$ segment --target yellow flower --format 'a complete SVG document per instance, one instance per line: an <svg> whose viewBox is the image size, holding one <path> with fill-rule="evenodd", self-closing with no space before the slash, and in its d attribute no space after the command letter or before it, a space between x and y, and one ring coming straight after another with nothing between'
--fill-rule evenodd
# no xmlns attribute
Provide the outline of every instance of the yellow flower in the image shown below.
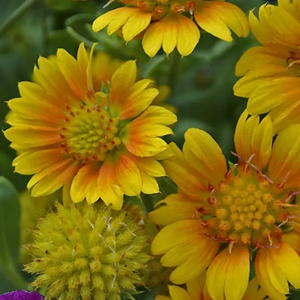
<svg viewBox="0 0 300 300"><path fill-rule="evenodd" d="M185 135L185 141L182 153L175 144L170 144L174 155L163 162L167 173L179 188L178 194L172 194L158 204L158 209L150 213L150 219L159 226L164 226L152 243L152 254L163 255L160 262L167 267L176 267L169 279L176 284L182 284L194 279L207 269L207 288L210 295L214 300L241 300L247 289L250 270L250 259L254 259L255 272L259 284L271 299L287 299L284 295L289 293L289 283L296 288L300 288L300 242L300 210L294 202L295 195L300 192L300 177L298 165L300 161L300 124L295 124L280 132L273 144L273 124L268 116L259 123L259 116L249 117L246 110L241 116L237 125L235 135L235 144L238 160L237 164L228 169L222 151L210 135L200 129L189 129Z"/></svg>
<svg viewBox="0 0 300 300"><path fill-rule="evenodd" d="M143 37L142 43L145 51L150 57L154 57L161 47L168 56L176 47L182 56L187 56L193 51L200 38L200 31L196 23L203 29L213 35L225 41L232 41L231 30L239 36L247 37L249 30L248 20L242 10L233 4L222 1L216 1L196 0L192 1L184 0L173 1L165 0L118 0L122 3L128 6L115 9L100 16L93 22L93 30L97 32L108 26L107 33L110 35L121 29L125 41L128 42L141 34ZM191 20L188 14L192 16L195 22Z"/></svg>
<svg viewBox="0 0 300 300"><path fill-rule="evenodd" d="M146 267L150 257L149 252L149 239L145 231L136 224L135 218L128 210L115 211L100 202L89 206L86 201L69 207L65 207L57 203L57 212L53 212L41 219L38 224L38 229L33 232L34 242L28 248L33 258L32 262L24 266L27 272L38 275L32 284L34 287L46 289L46 299L91 300L121 300L120 293L135 292L135 286L143 284L140 274Z"/></svg>
<svg viewBox="0 0 300 300"><path fill-rule="evenodd" d="M209 295L207 291L206 284L206 270L200 276L193 280L189 281L186 285L187 289L186 290L180 287L176 286L169 286L171 298L165 298L172 300L213 300ZM266 300L271 298L266 298L266 294L259 286L256 278L253 278L249 284L246 292L242 299L243 300ZM157 297L155 300L164 300L164 298ZM231 300L229 297L225 300Z"/></svg>
<svg viewBox="0 0 300 300"><path fill-rule="evenodd" d="M101 65L92 64L92 53L88 56L82 43L78 51L77 60L64 50L59 48L56 57L50 60L40 57L38 63L40 68L35 68L34 73L35 82L20 82L19 87L21 97L7 102L13 113L7 120L12 127L5 131L5 136L12 142L11 147L17 150L20 154L13 162L16 172L28 175L34 174L27 186L34 197L51 194L62 187L64 199L70 197L75 202L81 202L85 197L90 204L101 198L107 205L111 203L116 210L121 208L124 194L131 196L138 195L142 192L148 194L160 192L155 177L164 176L165 172L156 156L169 147L160 137L173 132L168 126L176 121L176 116L165 108L149 105L158 94L156 89L147 87L152 82L147 79L136 81L137 68L135 61L128 61L115 71L111 79L111 83L97 81L102 76L93 76L93 69L101 73ZM102 84L102 91L99 90Z"/></svg>
<svg viewBox="0 0 300 300"><path fill-rule="evenodd" d="M278 6L270 5L262 5L259 10L259 20L251 11L249 16L250 26L256 38L263 45L250 48L241 58L236 66L236 76L244 76L235 84L234 89L235 95L243 97L249 98L247 108L250 114L263 114L268 113L274 123L274 130L277 132L291 124L300 123L300 80L299 76L300 68L300 49L299 45L300 35L300 0L278 0Z"/></svg>

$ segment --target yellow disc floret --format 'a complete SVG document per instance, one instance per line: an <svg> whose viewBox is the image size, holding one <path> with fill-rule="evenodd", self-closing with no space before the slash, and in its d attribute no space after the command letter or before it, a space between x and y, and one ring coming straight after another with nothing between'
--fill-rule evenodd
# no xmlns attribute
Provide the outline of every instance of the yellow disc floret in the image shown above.
<svg viewBox="0 0 300 300"><path fill-rule="evenodd" d="M108 151L112 150L121 143L121 139L115 135L118 133L118 119L110 117L107 111L96 106L92 108L81 104L77 109L67 107L67 116L64 121L66 122L62 128L61 126L61 136L63 139L61 146L66 152L72 154L75 159L86 162L91 160L102 161L104 160Z"/></svg>
<svg viewBox="0 0 300 300"><path fill-rule="evenodd" d="M38 223L38 230L34 231L35 242L28 247L33 257L33 261L25 266L25 270L30 273L34 273L38 275L32 286L47 289L46 298L64 300L64 299L73 300L81 299L86 300L121 300L121 292L134 291L136 284L142 284L141 271L145 268L150 258L149 253L149 241L148 236L142 228L136 224L134 217L127 210L115 211L101 203L97 203L90 206L86 202L67 208L57 203L57 212L49 214Z"/></svg>
<svg viewBox="0 0 300 300"><path fill-rule="evenodd" d="M283 193L279 185L274 185L265 175L244 165L239 167L233 172L229 172L224 180L218 183L218 187L211 187L211 195L208 199L208 203L214 206L215 212L215 216L210 216L211 220L209 223L204 221L204 225L214 227L213 233L212 237L218 241L225 242L232 244L240 242L254 247L271 246L275 243L280 242L281 234L281 229L277 226L284 220L280 214L287 207L291 205L286 202L288 196L287 192Z"/></svg>

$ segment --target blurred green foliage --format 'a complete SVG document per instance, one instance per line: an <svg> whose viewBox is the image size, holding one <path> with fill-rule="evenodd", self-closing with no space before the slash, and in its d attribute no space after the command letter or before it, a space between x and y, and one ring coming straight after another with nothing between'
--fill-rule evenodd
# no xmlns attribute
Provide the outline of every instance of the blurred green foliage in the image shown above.
<svg viewBox="0 0 300 300"><path fill-rule="evenodd" d="M168 141L175 141L180 147L184 140L184 132L191 127L205 129L216 139L229 159L233 159L229 151L234 150L233 137L236 121L246 105L246 99L239 99L233 95L232 88L237 79L234 74L235 64L243 52L256 43L252 35L247 38L235 38L233 43L224 42L202 32L201 40L192 55L181 59L176 52L167 57L162 51L153 59L148 58L144 53L139 41L132 41L126 45L124 41L116 36L107 37L105 30L99 34L92 33L91 23L99 13L110 9L118 3L114 3L109 8L103 9L104 1L40 0L14 0L6 1L2 0L0 14L0 116L1 128L6 129L5 117L8 112L6 101L13 98L18 97L18 82L25 80L30 80L33 67L40 55L47 56L55 53L58 48L64 48L75 55L79 42L84 40L87 46L96 41L100 42L96 48L106 51L113 56L125 59L136 59L142 76L148 76L156 79L159 84L169 84L172 88L172 94L168 102L177 107L179 120L174 128L175 136L168 137ZM16 154L9 147L9 143L1 133L0 138L0 174L10 180L12 184L2 177L0 181L0 294L18 288L24 288L18 260L19 218L19 208L17 198L17 193L25 189L28 178L14 173L11 163ZM262 0L231 0L246 12L262 4ZM24 3L29 5L10 23L5 23L12 14L21 10ZM150 293L137 296L138 299L148 300L153 299ZM292 299L300 299L296 292ZM8 248L3 247L5 238Z"/></svg>

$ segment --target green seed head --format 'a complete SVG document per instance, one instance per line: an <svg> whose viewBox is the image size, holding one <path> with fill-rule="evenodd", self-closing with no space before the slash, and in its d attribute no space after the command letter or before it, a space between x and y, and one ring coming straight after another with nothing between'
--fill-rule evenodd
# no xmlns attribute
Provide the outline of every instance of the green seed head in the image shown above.
<svg viewBox="0 0 300 300"><path fill-rule="evenodd" d="M91 206L84 202L67 208L57 203L56 205L57 211L49 214L38 223L38 230L34 231L34 243L28 247L33 257L33 261L24 267L27 272L38 275L32 285L36 287L47 288L46 299L54 298L61 300L75 300L79 299L88 300L121 300L120 294L129 291L135 291L135 285L142 284L141 274L150 258L149 253L149 239L147 234L137 223L129 211L115 211L101 203L96 203Z"/></svg>

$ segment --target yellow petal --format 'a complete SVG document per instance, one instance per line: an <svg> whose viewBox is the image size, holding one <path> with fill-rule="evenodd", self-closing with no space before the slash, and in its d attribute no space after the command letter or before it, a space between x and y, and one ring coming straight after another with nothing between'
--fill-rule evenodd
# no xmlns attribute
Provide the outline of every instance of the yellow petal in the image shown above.
<svg viewBox="0 0 300 300"><path fill-rule="evenodd" d="M140 33L148 27L151 21L151 13L144 11L140 10L136 10L134 14L131 15L126 23L123 27L122 31L123 35L125 41L129 41L131 40Z"/></svg>
<svg viewBox="0 0 300 300"><path fill-rule="evenodd" d="M199 176L211 183L216 183L222 178L223 178L227 171L226 159L222 153L222 151L218 145L209 134L202 130L193 128L189 128L185 134L185 142L183 148L184 156L189 165L196 169Z"/></svg>
<svg viewBox="0 0 300 300"><path fill-rule="evenodd" d="M162 45L164 51L167 55L171 53L177 45L177 47L179 52L182 56L186 56L192 53L200 38L200 33L196 25L189 19L181 14L169 13L162 19L155 24L149 27L145 33L142 43L145 51L150 57L154 57Z"/></svg>
<svg viewBox="0 0 300 300"><path fill-rule="evenodd" d="M169 287L169 291L172 298L172 300L193 300L189 294L182 288L175 286L170 285Z"/></svg>
<svg viewBox="0 0 300 300"><path fill-rule="evenodd" d="M191 219L196 216L201 216L201 204L194 201L189 200L185 195L177 194L172 194L167 196L164 200L159 203L159 208L149 213L149 217L151 221L158 225L163 226L170 224L174 222L182 220Z"/></svg>
<svg viewBox="0 0 300 300"><path fill-rule="evenodd" d="M250 256L248 248L245 246L234 246L230 254L228 247L227 249L226 247L222 252L218 254L209 267L207 273L207 285L208 291L211 296L214 300L225 300L223 299L240 300L243 296L247 288L250 272Z"/></svg>
<svg viewBox="0 0 300 300"><path fill-rule="evenodd" d="M278 135L274 143L270 159L269 166L269 175L272 180L276 183L280 184L280 183L284 184L284 188L298 188L300 179L298 164L300 161L300 124L295 124L281 131Z"/></svg>
<svg viewBox="0 0 300 300"><path fill-rule="evenodd" d="M195 11L194 10L195 19L199 26L206 31L215 36L226 41L232 41L231 33L229 29L233 31L239 36L247 37L249 33L249 27L247 18L243 11L237 6L227 2L215 1L204 1L199 5L197 5Z"/></svg>
<svg viewBox="0 0 300 300"><path fill-rule="evenodd" d="M235 136L234 138L235 142L236 150L240 157L245 161L246 161L252 156L251 162L261 170L266 166L269 160L271 154L273 133L273 125L271 119L267 116L259 123L259 116L252 116L247 119L249 113L245 110L241 116L236 127Z"/></svg>

